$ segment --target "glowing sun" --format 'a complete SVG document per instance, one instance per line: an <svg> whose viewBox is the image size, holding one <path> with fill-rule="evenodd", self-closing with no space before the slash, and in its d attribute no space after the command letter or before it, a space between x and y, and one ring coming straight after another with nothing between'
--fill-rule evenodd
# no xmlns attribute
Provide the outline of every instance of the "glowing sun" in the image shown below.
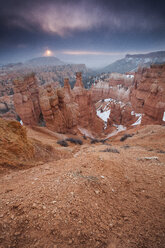
<svg viewBox="0 0 165 248"><path fill-rule="evenodd" d="M54 53L50 50L48 49L44 52L44 56L52 56L53 54Z"/></svg>

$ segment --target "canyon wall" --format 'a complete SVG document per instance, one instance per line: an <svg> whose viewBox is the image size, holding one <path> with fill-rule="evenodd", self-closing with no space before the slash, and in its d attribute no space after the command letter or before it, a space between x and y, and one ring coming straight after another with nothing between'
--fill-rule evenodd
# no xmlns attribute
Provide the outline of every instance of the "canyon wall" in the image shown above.
<svg viewBox="0 0 165 248"><path fill-rule="evenodd" d="M140 68L133 78L128 82L132 87L127 87L124 80L122 84L116 86L114 82L118 82L118 78L112 80L100 81L93 85L90 90L86 90L83 85L81 72L76 73L76 82L73 89L71 89L68 78L64 78L64 88L58 87L57 89L53 84L49 84L39 87L33 74L23 79L14 80L14 103L15 109L18 115L22 120L24 124L34 126L38 125L47 126L50 130L61 133L69 133L74 134L83 133L82 129L89 131L96 137L101 135L110 128L116 125L122 125L127 127L131 125L134 125L138 118L139 118L138 124L165 124L165 65L154 65L149 68ZM106 130L104 121L97 116L96 113L95 103L99 101L101 105L101 100L106 99L105 104L109 109L111 113L106 125L107 125L107 130ZM0 103L0 110L5 111L6 107L5 103ZM107 104L108 100L110 103L109 108ZM104 112L104 108L99 110ZM142 113L140 115L136 113Z"/></svg>
<svg viewBox="0 0 165 248"><path fill-rule="evenodd" d="M15 119L15 120L17 119L17 115L15 110L14 105L13 95L8 95L0 97L0 116L1 118L10 119Z"/></svg>
<svg viewBox="0 0 165 248"><path fill-rule="evenodd" d="M39 91L36 79L34 74L32 74L28 76L20 79L14 80L13 85L14 83L14 103L15 109L17 113L25 125L37 125L39 122L39 118L41 111L40 105L39 102Z"/></svg>
<svg viewBox="0 0 165 248"><path fill-rule="evenodd" d="M24 124L33 126L34 125L38 125L42 122L50 129L57 132L64 133L69 133L76 134L79 132L79 128L84 128L98 134L102 133L103 129L103 121L97 117L94 105L92 101L91 94L89 91L84 88L82 81L81 73L76 73L76 82L72 91L71 89L68 78L64 78L64 87L55 89L51 84L42 87L38 87L34 75L29 76L22 81L18 80L14 81L14 103L16 111L22 120Z"/></svg>
<svg viewBox="0 0 165 248"><path fill-rule="evenodd" d="M130 96L130 100L135 111L140 113L144 113L144 115L142 119L142 124L149 124L151 123L160 124L164 123L163 118L165 110L165 64L163 65L153 65L149 68L139 68L139 69L135 75L134 81L134 85L131 90Z"/></svg>
<svg viewBox="0 0 165 248"><path fill-rule="evenodd" d="M96 81L95 85L92 85L91 89L90 90L93 103L94 102L96 102L101 99L105 99L110 98L125 102L128 102L129 100L129 93L130 93L129 89L132 84L133 80L133 78L129 78L129 75L122 75L117 73L113 73L109 78L104 80L105 81Z"/></svg>

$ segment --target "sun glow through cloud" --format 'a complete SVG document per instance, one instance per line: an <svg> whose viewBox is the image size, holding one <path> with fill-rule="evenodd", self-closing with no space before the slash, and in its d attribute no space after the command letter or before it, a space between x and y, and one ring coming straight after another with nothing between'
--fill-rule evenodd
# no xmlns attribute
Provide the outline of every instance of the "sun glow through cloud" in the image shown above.
<svg viewBox="0 0 165 248"><path fill-rule="evenodd" d="M106 55L104 56L108 55L106 56L116 55L120 55L125 54L125 52L121 53L123 52L111 52L95 51L78 51L66 50L68 51L64 51L61 53L68 55Z"/></svg>
<svg viewBox="0 0 165 248"><path fill-rule="evenodd" d="M44 56L49 57L49 56L53 56L53 52L51 50L47 49L44 53Z"/></svg>

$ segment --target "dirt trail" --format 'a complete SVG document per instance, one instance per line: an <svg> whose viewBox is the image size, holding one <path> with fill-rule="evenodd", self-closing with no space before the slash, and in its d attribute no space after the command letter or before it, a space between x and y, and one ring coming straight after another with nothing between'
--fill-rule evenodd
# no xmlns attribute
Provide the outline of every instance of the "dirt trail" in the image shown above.
<svg viewBox="0 0 165 248"><path fill-rule="evenodd" d="M89 144L89 141L82 146L72 145L66 148L61 147L56 143L56 139L37 131L28 131L28 136L39 140L45 144L50 144L63 153L68 153L71 155L66 160L65 155L58 160L46 163L29 169L16 171L10 170L0 178L0 192L1 196L0 213L0 239L1 247L5 248L9 247L24 248L34 247L41 248L126 248L164 248L165 240L165 127L157 126L152 126L131 130L127 132L135 134L123 142L119 141L123 133L106 142L106 144Z"/></svg>

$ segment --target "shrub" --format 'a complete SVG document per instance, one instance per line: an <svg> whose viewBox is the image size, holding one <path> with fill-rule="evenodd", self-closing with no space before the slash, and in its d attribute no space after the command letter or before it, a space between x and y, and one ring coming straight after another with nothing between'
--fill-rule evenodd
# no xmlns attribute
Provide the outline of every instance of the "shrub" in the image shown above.
<svg viewBox="0 0 165 248"><path fill-rule="evenodd" d="M131 147L128 145L123 146L124 149L127 149Z"/></svg>
<svg viewBox="0 0 165 248"><path fill-rule="evenodd" d="M66 140L60 140L56 142L58 143L56 144L62 145L60 146L68 147L68 142L67 144Z"/></svg>
<svg viewBox="0 0 165 248"><path fill-rule="evenodd" d="M97 139L92 139L91 142L91 144L99 143L101 141Z"/></svg>
<svg viewBox="0 0 165 248"><path fill-rule="evenodd" d="M161 150L159 150L158 153L160 153L164 154L165 152L165 151Z"/></svg>
<svg viewBox="0 0 165 248"><path fill-rule="evenodd" d="M135 134L125 134L125 135L121 137L120 141L123 141L130 137L131 137Z"/></svg>
<svg viewBox="0 0 165 248"><path fill-rule="evenodd" d="M108 140L106 139L102 140L99 141L103 144Z"/></svg>
<svg viewBox="0 0 165 248"><path fill-rule="evenodd" d="M108 139L100 139L102 140L96 139L91 139L91 143L90 141L91 144L99 143L99 142L104 144L107 140Z"/></svg>
<svg viewBox="0 0 165 248"><path fill-rule="evenodd" d="M68 141L74 144L77 144L82 145L83 144L82 140L74 138L67 138L66 141Z"/></svg>
<svg viewBox="0 0 165 248"><path fill-rule="evenodd" d="M111 148L107 148L104 150L101 151L104 152L109 152L116 153L120 153L117 149Z"/></svg>

